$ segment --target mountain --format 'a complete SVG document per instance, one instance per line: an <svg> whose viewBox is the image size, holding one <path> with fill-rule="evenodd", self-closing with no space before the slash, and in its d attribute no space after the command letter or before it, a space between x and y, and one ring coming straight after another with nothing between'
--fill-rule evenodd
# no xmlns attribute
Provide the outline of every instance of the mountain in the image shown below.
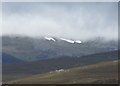
<svg viewBox="0 0 120 86"><path fill-rule="evenodd" d="M13 80L19 79L32 76L33 75L46 73L48 72L58 70L56 71L61 71L72 68L81 67L87 65L96 64L100 62L118 60L118 52L119 54L118 47L118 42L116 41L104 41L104 39L102 38L90 39L92 40L85 41L78 39L77 40L75 39L59 38L55 37L40 37L34 38L30 37L14 36L2 36L2 46L0 46L1 49L2 47L2 54L3 52L2 59L3 62L2 67L2 78L3 82Z"/></svg>
<svg viewBox="0 0 120 86"><path fill-rule="evenodd" d="M87 41L83 41L78 39L78 40L64 38L50 37L46 37L34 38L30 37L12 36L2 36L2 51L15 57L16 58L26 61L30 62L31 61L36 61L44 59L56 58L65 56L70 57L78 57L93 54L112 51L115 50L117 50L118 46L117 41L112 41L104 42L104 40L99 38L98 38L91 40Z"/></svg>
<svg viewBox="0 0 120 86"><path fill-rule="evenodd" d="M30 76L36 74L40 74L52 71L59 69L66 69L70 68L83 66L86 65L94 64L105 61L110 61L117 60L118 58L118 51L110 51L112 52L99 53L85 56L77 57L65 57L67 56L55 58L50 59L46 59L33 62L27 62L20 64L14 64L16 65L12 64L11 65L9 64L10 65L6 64L2 65L3 67L2 72L3 70L3 81L14 80L14 79L18 79L22 77L22 78L28 76Z"/></svg>
<svg viewBox="0 0 120 86"><path fill-rule="evenodd" d="M2 55L3 59L2 57L2 64L17 64L25 62L21 60L16 58L15 57L10 55L3 52Z"/></svg>
<svg viewBox="0 0 120 86"><path fill-rule="evenodd" d="M12 84L118 84L118 61L114 60L115 61L109 61L101 62L96 64L88 65L80 67L78 67L67 69L61 69L53 71L47 73L34 75L29 77L20 79L7 82L5 83Z"/></svg>

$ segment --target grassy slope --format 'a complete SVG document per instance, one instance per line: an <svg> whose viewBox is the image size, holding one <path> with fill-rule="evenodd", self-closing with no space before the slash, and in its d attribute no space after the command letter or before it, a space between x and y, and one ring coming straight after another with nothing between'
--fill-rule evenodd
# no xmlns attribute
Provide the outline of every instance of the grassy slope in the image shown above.
<svg viewBox="0 0 120 86"><path fill-rule="evenodd" d="M117 83L118 77L118 69L117 71L118 67L118 62L110 61L106 61L108 62L103 62L91 65L80 67L68 69L64 70L65 71L57 72L53 71L48 73L43 74L35 75L31 77L26 78L12 81L6 83L10 83L24 84L22 83L27 84L54 84L52 83L56 84L60 84L62 83L67 84L82 83L80 84L89 83L104 83L102 84L107 83Z"/></svg>
<svg viewBox="0 0 120 86"><path fill-rule="evenodd" d="M57 69L67 69L71 68L80 67L86 65L94 64L104 61L108 61L117 59L118 56L117 51L113 51L111 52L101 53L85 56L84 56L80 58L72 57L74 58L70 57L64 57L58 58L37 61L28 63L16 64L3 64L2 67L3 67L2 71L3 75L2 78L3 82L19 79L27 77L32 75L45 73L48 72L53 71Z"/></svg>

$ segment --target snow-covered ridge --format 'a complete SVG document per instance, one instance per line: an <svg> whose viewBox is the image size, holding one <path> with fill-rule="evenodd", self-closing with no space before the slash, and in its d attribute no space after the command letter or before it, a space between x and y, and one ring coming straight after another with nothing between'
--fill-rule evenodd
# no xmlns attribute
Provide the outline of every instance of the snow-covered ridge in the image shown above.
<svg viewBox="0 0 120 86"><path fill-rule="evenodd" d="M61 38L60 39L70 43L82 43L82 41L78 40L72 40Z"/></svg>
<svg viewBox="0 0 120 86"><path fill-rule="evenodd" d="M59 39L73 44L74 43L79 43L79 44L83 42L79 40L72 40L63 38L59 38ZM43 37L47 40L56 42L54 41L56 41L54 38L50 37Z"/></svg>
<svg viewBox="0 0 120 86"><path fill-rule="evenodd" d="M51 37L45 37L46 40L53 41L57 41L53 38Z"/></svg>
<svg viewBox="0 0 120 86"><path fill-rule="evenodd" d="M74 41L72 40L61 38L60 39L70 43L74 43Z"/></svg>
<svg viewBox="0 0 120 86"><path fill-rule="evenodd" d="M82 43L82 41L78 40L74 41L77 43Z"/></svg>

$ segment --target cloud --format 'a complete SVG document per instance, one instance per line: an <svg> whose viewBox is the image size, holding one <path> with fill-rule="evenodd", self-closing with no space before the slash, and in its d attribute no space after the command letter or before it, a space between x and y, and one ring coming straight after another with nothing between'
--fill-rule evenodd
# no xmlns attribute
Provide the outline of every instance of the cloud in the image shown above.
<svg viewBox="0 0 120 86"><path fill-rule="evenodd" d="M117 13L117 3L113 2L115 3L81 3L83 2L77 3L34 3L25 2L21 3L4 3L3 6L3 18L2 22L3 24L3 29L2 31L3 35L10 34L17 34L31 36L52 36L61 37L72 38L76 39L87 40L96 37L103 37L109 40L113 39L117 39L118 35L118 20Z"/></svg>

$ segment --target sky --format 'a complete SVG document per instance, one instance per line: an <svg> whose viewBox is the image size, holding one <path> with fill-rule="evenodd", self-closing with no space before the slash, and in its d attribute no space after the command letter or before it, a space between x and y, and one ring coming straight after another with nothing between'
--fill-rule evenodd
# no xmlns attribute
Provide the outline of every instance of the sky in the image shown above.
<svg viewBox="0 0 120 86"><path fill-rule="evenodd" d="M88 40L92 38L101 37L103 37L108 40L117 40L118 36L118 3L116 2L3 2L2 5L2 35L13 35L17 34L18 35L35 37L46 36L61 37L75 39Z"/></svg>

